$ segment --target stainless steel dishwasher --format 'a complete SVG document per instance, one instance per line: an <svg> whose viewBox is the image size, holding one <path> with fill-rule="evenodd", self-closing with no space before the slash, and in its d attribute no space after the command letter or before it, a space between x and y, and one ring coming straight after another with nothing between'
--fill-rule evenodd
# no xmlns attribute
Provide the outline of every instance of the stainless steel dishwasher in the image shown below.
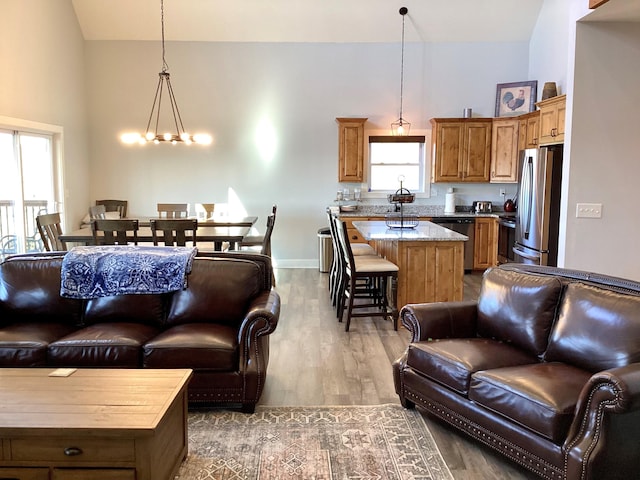
<svg viewBox="0 0 640 480"><path fill-rule="evenodd" d="M474 256L474 235L475 219L471 218L433 217L431 222L458 233L465 235L469 238L465 243L464 248L464 268L465 272L469 272L473 270Z"/></svg>

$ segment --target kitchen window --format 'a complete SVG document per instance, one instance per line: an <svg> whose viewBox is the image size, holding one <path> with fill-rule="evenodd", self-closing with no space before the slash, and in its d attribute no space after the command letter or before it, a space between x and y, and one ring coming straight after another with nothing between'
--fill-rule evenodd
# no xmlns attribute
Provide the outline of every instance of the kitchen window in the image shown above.
<svg viewBox="0 0 640 480"><path fill-rule="evenodd" d="M425 177L426 179L425 136L369 136L369 193L393 193L399 188L399 181L400 175L404 177L402 186L414 193L426 193Z"/></svg>

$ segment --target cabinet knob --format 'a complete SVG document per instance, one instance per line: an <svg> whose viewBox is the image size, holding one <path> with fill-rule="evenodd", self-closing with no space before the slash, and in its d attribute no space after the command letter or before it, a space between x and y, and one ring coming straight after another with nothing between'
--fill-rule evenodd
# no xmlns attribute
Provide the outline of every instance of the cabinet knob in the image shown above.
<svg viewBox="0 0 640 480"><path fill-rule="evenodd" d="M68 447L64 449L64 454L67 456L78 456L82 454L83 454L83 452L81 448L77 447Z"/></svg>

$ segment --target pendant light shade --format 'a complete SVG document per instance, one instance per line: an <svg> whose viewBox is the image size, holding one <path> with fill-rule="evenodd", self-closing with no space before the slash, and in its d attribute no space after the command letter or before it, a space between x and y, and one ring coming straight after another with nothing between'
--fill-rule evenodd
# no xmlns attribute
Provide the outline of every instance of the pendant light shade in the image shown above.
<svg viewBox="0 0 640 480"><path fill-rule="evenodd" d="M391 124L391 131L392 135L399 136L408 135L410 130L411 124L403 118L403 93L404 71L404 61L405 29L405 16L408 12L407 7L403 7L398 11L402 17L402 28L401 51L400 89L400 105L399 118Z"/></svg>
<svg viewBox="0 0 640 480"><path fill-rule="evenodd" d="M136 132L123 134L121 140L125 143L135 143L144 144L151 143L158 144L162 142L193 144L191 143L210 144L212 140L211 136L207 134L199 134L191 135L185 131L171 82L165 57L164 12L164 0L161 1L162 59L162 69L160 73L154 99L145 132L141 134ZM159 131L163 96L166 92L170 105L172 120L167 120L168 125L162 127L170 129L163 132Z"/></svg>

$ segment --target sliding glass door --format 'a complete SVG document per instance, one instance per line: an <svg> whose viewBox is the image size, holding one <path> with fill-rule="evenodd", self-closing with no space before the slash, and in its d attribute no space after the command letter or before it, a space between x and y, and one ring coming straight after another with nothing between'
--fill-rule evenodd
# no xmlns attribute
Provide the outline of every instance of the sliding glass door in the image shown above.
<svg viewBox="0 0 640 480"><path fill-rule="evenodd" d="M60 210L55 198L60 198L55 191L55 174L52 135L5 130L0 130L0 254L3 258L7 254L39 251L43 249L36 225L36 215Z"/></svg>

